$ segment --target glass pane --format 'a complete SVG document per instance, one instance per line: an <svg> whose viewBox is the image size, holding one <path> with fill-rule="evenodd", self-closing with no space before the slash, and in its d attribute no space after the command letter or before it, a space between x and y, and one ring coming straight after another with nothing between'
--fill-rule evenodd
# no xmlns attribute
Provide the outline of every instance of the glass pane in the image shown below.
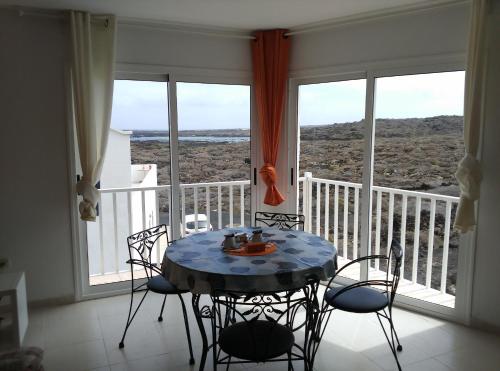
<svg viewBox="0 0 500 371"><path fill-rule="evenodd" d="M464 71L424 74L378 78L376 82L376 118L374 152L372 227L372 253L385 253L393 238L402 243L405 255L399 292L404 294L440 304L453 307L457 269L459 237L452 227L459 194L458 184L454 175L458 162L464 154L463 137L463 113ZM372 263L371 278L376 277L385 266Z"/></svg>
<svg viewBox="0 0 500 371"><path fill-rule="evenodd" d="M177 98L179 141L179 174L181 186L181 235L231 226L250 224L250 169L251 165L250 148L250 87L245 85L235 85L192 83L178 82L177 87Z"/></svg>
<svg viewBox="0 0 500 371"><path fill-rule="evenodd" d="M363 158L366 79L356 80L300 85L298 93L298 117L300 133L299 152L299 211L305 215L308 222L305 229L332 241L338 249L340 266L359 256L361 213L361 189ZM350 278L359 279L359 267L352 265L353 269L344 272Z"/></svg>
<svg viewBox="0 0 500 371"><path fill-rule="evenodd" d="M101 192L101 201L99 205L99 215L97 223L87 223L90 284L93 285L121 281L130 279L130 266L125 262L130 258L126 243L127 236L160 223L169 225L170 169L170 152L168 134L169 123L168 118L168 96L167 82L147 81L115 80L111 125L100 184ZM161 241L160 246L152 255L152 261L160 263L166 243ZM140 276L144 270L139 268L134 276Z"/></svg>

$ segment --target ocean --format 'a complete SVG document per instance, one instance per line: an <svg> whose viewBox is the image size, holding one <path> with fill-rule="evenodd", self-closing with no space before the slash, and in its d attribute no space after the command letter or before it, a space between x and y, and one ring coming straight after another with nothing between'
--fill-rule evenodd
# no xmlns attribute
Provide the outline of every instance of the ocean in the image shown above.
<svg viewBox="0 0 500 371"><path fill-rule="evenodd" d="M244 136L246 137L226 136L179 136L179 141L204 142L218 143L229 142L235 143L236 142L246 142L250 140L250 137ZM151 141L168 142L169 138L166 136L137 136L131 135L131 141Z"/></svg>

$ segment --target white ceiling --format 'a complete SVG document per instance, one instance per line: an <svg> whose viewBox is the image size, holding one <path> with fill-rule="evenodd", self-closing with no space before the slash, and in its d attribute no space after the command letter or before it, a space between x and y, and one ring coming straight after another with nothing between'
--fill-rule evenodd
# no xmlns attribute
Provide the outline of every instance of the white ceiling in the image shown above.
<svg viewBox="0 0 500 371"><path fill-rule="evenodd" d="M211 26L231 28L242 30L250 30L268 28L288 28L367 13L388 11L403 7L426 6L454 0L15 0L0 0L0 5L9 5L56 9L77 9L100 13L113 13L120 17L191 24L196 25Z"/></svg>

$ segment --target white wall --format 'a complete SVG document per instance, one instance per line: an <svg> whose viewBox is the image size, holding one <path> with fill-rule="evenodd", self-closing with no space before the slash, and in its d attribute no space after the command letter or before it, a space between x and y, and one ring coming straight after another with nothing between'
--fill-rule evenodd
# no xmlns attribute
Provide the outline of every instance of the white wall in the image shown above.
<svg viewBox="0 0 500 371"><path fill-rule="evenodd" d="M353 64L366 64L372 62L386 61L416 57L436 55L446 53L465 53L469 7L465 5L432 10L411 14L385 18L335 27L325 31L308 33L294 36L292 50L291 70L295 72L312 69Z"/></svg>
<svg viewBox="0 0 500 371"><path fill-rule="evenodd" d="M22 270L26 272L28 298L32 300L73 296L72 240L71 236L68 176L65 88L66 27L57 20L40 17L20 17L11 12L0 11L0 164L2 171L0 187L0 256L8 256L12 261L11 270Z"/></svg>
<svg viewBox="0 0 500 371"><path fill-rule="evenodd" d="M500 297L499 293L500 281L500 238L499 234L500 218L500 107L499 103L500 95L500 1L495 0L495 7L490 19L489 40L489 53L487 77L484 132L483 131L482 166L483 178L481 186L481 199L479 203L476 255L473 292L472 319L473 323L482 327L494 327L500 332Z"/></svg>
<svg viewBox="0 0 500 371"><path fill-rule="evenodd" d="M111 129L109 135L108 144L102 170L101 181L101 188L130 187L131 183L130 173L131 169L131 160L130 137L131 132L125 132L114 129Z"/></svg>
<svg viewBox="0 0 500 371"><path fill-rule="evenodd" d="M153 190L149 191L132 193L132 230L134 234L144 229L150 228L157 225L156 219L157 215L156 198L156 192ZM148 187L157 186L157 164L144 164L140 165L136 165L132 165L131 176L134 181L133 187ZM143 216L142 202L142 198L144 195L144 214ZM146 223L144 226L144 220Z"/></svg>
<svg viewBox="0 0 500 371"><path fill-rule="evenodd" d="M162 30L158 29L125 25L119 25L117 41L117 63L129 63L170 66L175 67L207 68L224 70L251 71L250 40L207 36Z"/></svg>

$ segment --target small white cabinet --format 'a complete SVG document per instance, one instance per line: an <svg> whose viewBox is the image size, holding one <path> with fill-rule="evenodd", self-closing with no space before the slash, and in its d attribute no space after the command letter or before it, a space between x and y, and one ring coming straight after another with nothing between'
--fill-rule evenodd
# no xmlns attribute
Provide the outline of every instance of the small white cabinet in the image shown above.
<svg viewBox="0 0 500 371"><path fill-rule="evenodd" d="M13 272L11 273L0 273L0 317L4 319L0 323L0 349L13 349L21 347L28 325L28 310L27 306L25 276L23 272Z"/></svg>

